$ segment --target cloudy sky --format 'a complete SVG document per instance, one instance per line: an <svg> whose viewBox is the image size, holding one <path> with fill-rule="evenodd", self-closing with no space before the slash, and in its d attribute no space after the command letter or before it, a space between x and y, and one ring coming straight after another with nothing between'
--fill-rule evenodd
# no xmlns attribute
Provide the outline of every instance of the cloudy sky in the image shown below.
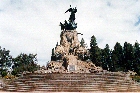
<svg viewBox="0 0 140 93"><path fill-rule="evenodd" d="M32 53L37 54L38 64L42 65L49 61L50 61L51 53L52 48L54 48L56 44L60 39L60 34L61 30L59 26L59 22L64 22L65 19L68 20L70 13L63 13L68 9L71 4L73 7L77 7L78 11L76 14L76 21L78 24L77 32L83 33L83 36L79 36L79 39L83 37L88 45L89 47L90 37L95 34L99 48L104 48L106 44L109 44L110 48L114 48L113 47L117 41L121 43L122 47L125 41L134 44L137 40L140 44L140 36L139 38L140 32L140 0L0 0L0 46L9 50L11 55L15 57L21 53Z"/></svg>

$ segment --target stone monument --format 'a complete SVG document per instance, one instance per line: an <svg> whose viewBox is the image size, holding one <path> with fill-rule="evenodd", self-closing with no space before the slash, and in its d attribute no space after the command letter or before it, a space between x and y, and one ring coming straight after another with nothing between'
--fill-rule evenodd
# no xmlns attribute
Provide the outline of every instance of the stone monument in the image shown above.
<svg viewBox="0 0 140 93"><path fill-rule="evenodd" d="M51 61L47 66L47 72L54 73L88 73L102 71L102 68L100 67L96 67L90 60L90 54L88 50L88 49L85 48L85 46L81 45L78 39L78 34L80 34L76 31L77 25L77 23L75 23L75 13L77 12L77 8L71 8L71 4L70 7L70 8L64 13L71 12L71 14L68 21L66 20L65 19L64 24L60 22L61 30L60 39L60 43L59 45L57 41L56 47L52 49L52 52Z"/></svg>
<svg viewBox="0 0 140 93"><path fill-rule="evenodd" d="M130 77L130 75L134 75L137 74L129 70L129 73L121 72L111 72L104 70L103 69L103 72L101 67L97 67L91 62L89 57L90 53L89 52L86 48L84 44L84 40L82 39L79 43L78 36L78 32L76 31L77 25L75 22L75 13L77 12L77 8L70 8L65 12L71 12L70 19L69 17L68 23L66 20L67 25L61 23L61 31L62 29L60 36L60 43L57 42L56 47L52 49L52 53L51 60L47 65L47 71L45 67L42 67L45 69L38 70L33 73L31 72L27 72L23 73L23 75L15 79L9 80L2 85L4 86L1 86L1 90L5 91L16 92L38 92L43 91L43 93L46 92L98 92L139 92L140 90L140 86L137 82L133 81ZM98 72L99 73L94 73L94 72Z"/></svg>

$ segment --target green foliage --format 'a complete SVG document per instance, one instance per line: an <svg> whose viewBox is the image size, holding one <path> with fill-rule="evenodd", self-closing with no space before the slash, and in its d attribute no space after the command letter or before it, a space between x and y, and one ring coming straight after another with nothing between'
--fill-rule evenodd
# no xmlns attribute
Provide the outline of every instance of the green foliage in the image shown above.
<svg viewBox="0 0 140 93"><path fill-rule="evenodd" d="M7 75L7 71L2 71L1 73L2 77L6 76Z"/></svg>
<svg viewBox="0 0 140 93"><path fill-rule="evenodd" d="M140 44L137 42L136 41L133 47L134 47L134 57L135 57L133 61L135 70L139 76L140 74Z"/></svg>
<svg viewBox="0 0 140 93"><path fill-rule="evenodd" d="M132 79L138 82L140 82L140 76L131 76Z"/></svg>
<svg viewBox="0 0 140 93"><path fill-rule="evenodd" d="M7 51L4 47L3 50L0 46L0 73L2 76L6 74L7 68L11 67L12 61L12 57L9 53L11 52L8 50Z"/></svg>
<svg viewBox="0 0 140 93"><path fill-rule="evenodd" d="M109 45L107 43L105 47L102 51L102 65L103 69L110 70L112 69L112 63L111 60L112 62L111 55L111 50L109 49Z"/></svg>
<svg viewBox="0 0 140 93"><path fill-rule="evenodd" d="M91 48L95 47L96 46L97 46L96 36L95 38L94 34L91 38L90 45Z"/></svg>
<svg viewBox="0 0 140 93"><path fill-rule="evenodd" d="M38 66L37 68L37 64L36 61L37 63L36 55L32 54L26 55L28 54L21 53L20 55L15 58L13 58L13 64L12 68L13 68L12 74L15 75L19 73L23 73L21 72L26 71L32 72L36 70L37 70Z"/></svg>
<svg viewBox="0 0 140 93"><path fill-rule="evenodd" d="M10 73L15 76L18 74L18 71L15 69Z"/></svg>
<svg viewBox="0 0 140 93"><path fill-rule="evenodd" d="M96 65L102 66L102 68L110 71L126 71L130 70L136 72L139 76L140 74L140 44L136 41L134 45L131 44L126 42L125 41L124 46L121 46L121 44L117 42L115 45L113 50L111 50L110 51L109 46L107 43L104 49L99 48L97 44L95 36L94 35L91 37L90 46L90 57L93 63Z"/></svg>
<svg viewBox="0 0 140 93"><path fill-rule="evenodd" d="M99 66L103 65L101 63L101 49L98 47L95 36L94 35L91 37L90 46L90 55L91 53L90 57L92 61L93 62L97 65Z"/></svg>
<svg viewBox="0 0 140 93"><path fill-rule="evenodd" d="M22 72L24 71L28 71L32 72L38 69L37 62L37 60L36 55L32 54L27 55L27 54L22 53L15 58L11 58L13 57L9 54L10 52L8 49L7 51L4 47L3 50L0 46L0 73L2 77L6 76L9 68L12 66L12 70L13 68L12 73L13 75L17 75L17 74Z"/></svg>
<svg viewBox="0 0 140 93"><path fill-rule="evenodd" d="M121 44L117 42L114 47L114 50L112 52L112 61L114 65L114 71L122 71L124 69L122 69L124 64L122 63L123 57L123 49L121 45L119 45Z"/></svg>
<svg viewBox="0 0 140 93"><path fill-rule="evenodd" d="M132 45L132 44L126 42L124 43L123 52L123 57L122 64L123 62L124 71L126 71L130 70L134 71L134 59L135 61L134 53L134 49Z"/></svg>

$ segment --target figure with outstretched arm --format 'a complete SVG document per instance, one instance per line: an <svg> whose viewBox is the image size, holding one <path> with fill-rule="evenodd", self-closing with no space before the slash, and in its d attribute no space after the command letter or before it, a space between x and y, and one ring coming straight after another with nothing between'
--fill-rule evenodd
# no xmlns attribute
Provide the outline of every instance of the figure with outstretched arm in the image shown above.
<svg viewBox="0 0 140 93"><path fill-rule="evenodd" d="M71 4L70 7L65 13L70 12L72 11Z"/></svg>
<svg viewBox="0 0 140 93"><path fill-rule="evenodd" d="M61 30L73 30L77 28L77 23L75 23L75 18L76 20L75 15L75 14L77 11L76 7L74 8L71 7L71 4L70 7L65 13L70 12L71 13L68 21L65 20L63 25L60 21Z"/></svg>
<svg viewBox="0 0 140 93"><path fill-rule="evenodd" d="M65 13L70 12L71 12L71 14L69 20L71 22L73 22L75 19L75 14L77 11L76 6L75 8L71 8L71 4L70 7Z"/></svg>

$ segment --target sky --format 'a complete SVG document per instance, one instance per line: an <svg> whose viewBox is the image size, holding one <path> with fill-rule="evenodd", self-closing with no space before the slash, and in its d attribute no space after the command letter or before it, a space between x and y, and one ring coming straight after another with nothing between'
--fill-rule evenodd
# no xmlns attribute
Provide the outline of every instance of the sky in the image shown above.
<svg viewBox="0 0 140 93"><path fill-rule="evenodd" d="M60 41L60 37L61 29L59 23L69 19L70 13L64 13L70 6L77 7L76 19L75 21L77 24L77 31L83 34L81 37L79 34L79 41L83 37L89 48L91 36L93 35L96 37L99 48L104 48L106 44L109 44L111 50L118 41L123 47L124 41L134 44L137 40L140 44L140 0L0 0L0 45L2 48L6 48L6 50L10 50L10 54L14 57L18 56L20 53L24 53L28 54L30 53L37 54L38 64L42 65L46 65L47 62L51 60L51 54L52 48L56 47L56 43Z"/></svg>

